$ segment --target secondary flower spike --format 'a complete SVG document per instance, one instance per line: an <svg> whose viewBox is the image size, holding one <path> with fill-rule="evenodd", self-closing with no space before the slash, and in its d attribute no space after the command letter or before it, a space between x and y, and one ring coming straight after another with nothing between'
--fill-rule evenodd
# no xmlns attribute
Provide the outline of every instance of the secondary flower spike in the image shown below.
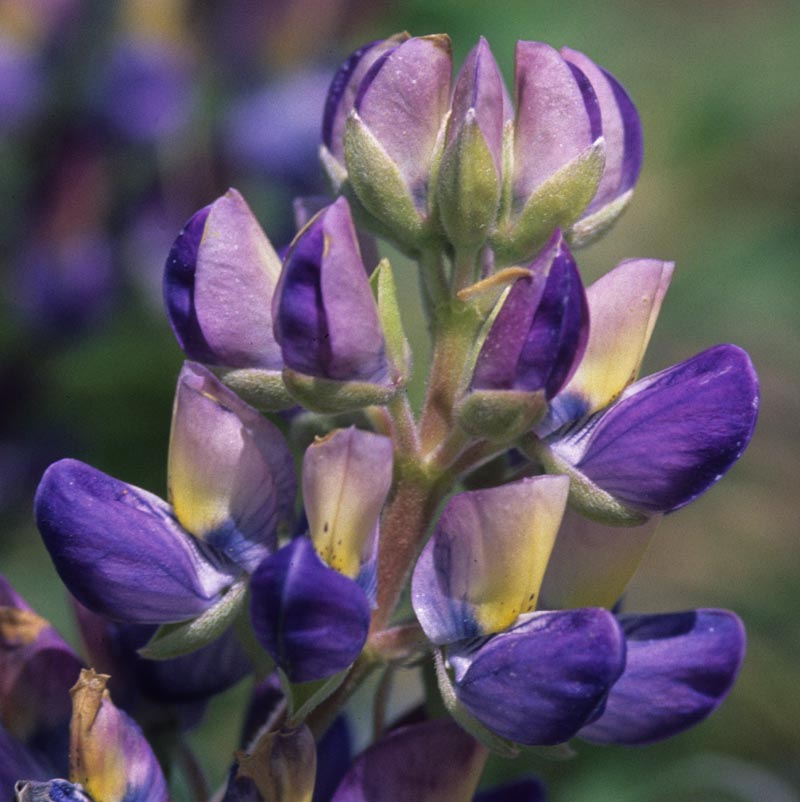
<svg viewBox="0 0 800 802"><path fill-rule="evenodd" d="M254 568L260 558L275 548L277 528L291 507L296 487L291 455L278 429L245 404L200 365L187 362L178 381L168 481L172 506L150 493L127 484L76 460L63 460L51 466L42 479L35 498L36 519L46 546L63 581L80 602L95 612L126 623L170 623L195 618L220 601L232 584Z"/></svg>

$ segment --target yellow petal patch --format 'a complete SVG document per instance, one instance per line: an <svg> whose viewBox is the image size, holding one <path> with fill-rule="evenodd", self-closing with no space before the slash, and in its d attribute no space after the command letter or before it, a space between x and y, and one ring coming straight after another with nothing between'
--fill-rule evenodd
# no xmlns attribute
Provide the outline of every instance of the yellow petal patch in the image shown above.
<svg viewBox="0 0 800 802"><path fill-rule="evenodd" d="M169 452L168 468L169 496L177 518L185 529L199 538L226 525L231 520L231 508L237 484L237 460L246 449L246 433L243 424L232 411L228 410L213 395L179 384L176 398Z"/></svg>
<svg viewBox="0 0 800 802"><path fill-rule="evenodd" d="M590 334L585 354L575 374L561 393L565 395L576 395L589 403L588 414L597 411L609 405L637 376L665 294L673 271L673 264L654 260L635 260L624 262L594 283L586 292L590 311Z"/></svg>
<svg viewBox="0 0 800 802"><path fill-rule="evenodd" d="M452 572L450 597L466 599L483 634L504 631L522 614L535 610L540 588L564 510L568 493L569 479L561 476L546 476L478 492L470 511L469 536L464 539L464 548L459 558L459 570Z"/></svg>
<svg viewBox="0 0 800 802"><path fill-rule="evenodd" d="M312 444L306 451L303 464L303 490L310 537L320 558L337 571L352 578L357 576L362 565L365 548L376 527L392 481L392 445L388 438L353 428L336 431Z"/></svg>

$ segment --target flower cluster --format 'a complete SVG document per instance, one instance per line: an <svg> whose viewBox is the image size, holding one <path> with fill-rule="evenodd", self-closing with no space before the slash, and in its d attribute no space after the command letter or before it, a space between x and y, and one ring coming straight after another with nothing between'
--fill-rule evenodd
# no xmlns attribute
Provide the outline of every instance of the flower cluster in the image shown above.
<svg viewBox="0 0 800 802"><path fill-rule="evenodd" d="M630 200L642 161L641 130L635 107L617 80L580 53L533 42L518 43L512 101L486 41L478 42L452 83L448 37L399 35L367 45L350 56L332 80L323 121L321 154L336 200L297 202L298 234L285 250L273 247L242 196L233 189L194 215L179 234L165 264L164 297L173 330L188 359L177 378L165 499L69 458L48 468L34 502L37 523L54 565L80 607L87 644L120 643L113 652L89 648L91 665L113 674L115 698L147 728L168 707L181 722L196 718L208 696L249 674L257 679L247 725L222 798L230 802L540 800L544 791L533 778L474 795L489 750L512 757L528 746L558 746L575 737L600 743L645 744L679 733L710 715L732 687L744 654L744 628L734 613L710 608L643 616L624 611L620 600L661 517L693 501L724 475L747 447L757 418L758 384L749 356L735 345L719 345L643 379L639 372L674 266L654 259L627 260L586 288L573 251L608 230ZM2 606L0 692L18 702L23 682L40 689L42 703L21 711L4 703L0 746L16 776L18 800L166 800L166 783L140 729L110 702L103 675L81 670L80 659L8 588ZM415 708L404 722L385 721L385 699L375 699L376 741L351 762L346 703L370 673L392 674L422 661L432 664L436 678L418 704L440 695L449 716L430 719L432 706ZM388 238L417 261L433 350L425 401L414 410L406 393L413 365L390 263L380 259L372 235ZM60 659L39 665L48 649Z"/></svg>

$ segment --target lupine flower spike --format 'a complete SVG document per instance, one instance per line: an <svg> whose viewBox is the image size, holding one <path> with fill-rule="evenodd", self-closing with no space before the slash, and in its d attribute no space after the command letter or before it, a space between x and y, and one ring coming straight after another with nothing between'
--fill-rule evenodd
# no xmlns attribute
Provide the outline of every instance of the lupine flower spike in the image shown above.
<svg viewBox="0 0 800 802"><path fill-rule="evenodd" d="M450 38L402 33L356 49L333 77L323 113L321 157L334 197L296 200L298 233L287 247L275 250L242 196L233 188L191 217L173 244L164 271L164 300L175 337L188 358L177 379L164 499L71 458L47 469L35 497L36 521L57 572L75 598L91 669L3 581L0 585L0 802L150 802L167 802L167 782L135 719L159 734L159 756L167 769L179 744L182 770L198 801L204 799L202 768L179 738L201 719L209 697L250 674L254 690L240 740L227 746L227 779L213 799L232 802L544 802L542 783L514 768L510 784L477 791L487 757L570 753L569 740L638 746L676 735L710 716L731 690L745 655L745 627L735 613L714 607L644 615L624 610L623 595L661 521L709 490L742 456L755 427L760 389L750 357L736 345L718 345L643 379L639 374L674 268L664 260L632 258L585 287L575 252L609 230L631 200L642 163L641 125L634 103L616 78L581 52L533 41L518 42L510 94L487 40L480 39L453 78ZM432 353L425 397L417 404L408 391L414 360L404 327L404 289L370 237L383 237L416 263ZM399 715L394 682L420 665L425 668Z"/></svg>

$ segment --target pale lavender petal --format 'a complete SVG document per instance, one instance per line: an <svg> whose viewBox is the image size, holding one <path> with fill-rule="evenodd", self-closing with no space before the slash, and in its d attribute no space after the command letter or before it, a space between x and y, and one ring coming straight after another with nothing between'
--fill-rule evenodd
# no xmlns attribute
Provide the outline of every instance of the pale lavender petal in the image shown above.
<svg viewBox="0 0 800 802"><path fill-rule="evenodd" d="M305 682L330 676L347 667L358 657L365 643L370 619L370 608L365 594L353 580L324 565L315 552L310 540L299 536L289 544L264 560L253 575L251 583L251 616L256 637L262 645L293 682Z"/></svg>
<svg viewBox="0 0 800 802"><path fill-rule="evenodd" d="M517 113L514 137L514 167L513 194L520 209L536 188L589 147L596 138L585 97L586 87L581 85L565 60L550 46L542 43L521 41L516 44L515 87Z"/></svg>
<svg viewBox="0 0 800 802"><path fill-rule="evenodd" d="M495 636L473 650L450 650L448 657L455 670L455 687L458 698L475 717L492 731L515 742L530 745L553 745L568 740L596 714L610 688L621 674L625 664L625 643L623 634L613 615L604 609L583 608L569 611L536 613L523 617L520 622L508 631Z"/></svg>
<svg viewBox="0 0 800 802"><path fill-rule="evenodd" d="M83 463L73 460L61 460L46 471L37 491L35 502L36 519L45 544L61 578L75 597L91 610L113 619L136 623L168 623L194 618L212 606L234 579L234 569L180 527L167 504L152 494L113 478Z"/></svg>
<svg viewBox="0 0 800 802"><path fill-rule="evenodd" d="M176 392L168 465L169 499L179 522L188 532L211 545L247 570L252 571L264 556L276 548L278 527L292 518L296 488L296 476L292 455L281 432L262 415L242 401L202 365L186 362L181 372Z"/></svg>
<svg viewBox="0 0 800 802"><path fill-rule="evenodd" d="M591 482L624 504L648 514L673 511L697 498L723 476L743 453L751 438L757 417L759 393L757 376L747 353L734 345L720 345L705 351L686 361L631 385L615 404L584 428L570 433L562 442L553 442L552 450Z"/></svg>
<svg viewBox="0 0 800 802"><path fill-rule="evenodd" d="M329 566L354 579L358 578L364 565L376 557L378 521L392 484L393 472L393 443L388 437L350 427L336 430L311 444L305 452L302 473L303 497L310 537L318 554Z"/></svg>
<svg viewBox="0 0 800 802"><path fill-rule="evenodd" d="M355 107L362 120L398 167L418 208L425 208L427 203L427 187L434 151L443 121L449 107L452 61L449 38L443 36L413 37L387 53L374 63L361 82L355 102Z"/></svg>
<svg viewBox="0 0 800 802"><path fill-rule="evenodd" d="M415 800L419 802L462 802L471 798L478 783L487 751L450 719L444 718L401 727L392 731L371 746L357 758L336 791L331 802L397 802L401 800Z"/></svg>
<svg viewBox="0 0 800 802"><path fill-rule="evenodd" d="M322 121L322 141L336 159L343 163L344 159L343 141L345 124L347 117L354 107L359 85L366 74L377 60L391 51L408 38L408 34L398 34L386 39L373 41L354 51L345 61L334 76L329 87Z"/></svg>
<svg viewBox="0 0 800 802"><path fill-rule="evenodd" d="M502 157L504 117L504 102L506 94L502 76L486 40L482 37L467 57L456 79L447 134L447 143L452 142L463 123L468 111L474 108L477 123L485 139L493 158L499 176L502 168Z"/></svg>
<svg viewBox="0 0 800 802"><path fill-rule="evenodd" d="M609 526L588 519L567 507L543 581L539 608L544 609L560 609L591 606L611 608L618 602L648 548L661 517L653 516L640 526Z"/></svg>
<svg viewBox="0 0 800 802"><path fill-rule="evenodd" d="M628 385L637 378L642 361L673 273L674 264L650 259L626 260L593 283L586 291L591 323L585 352L573 376L552 403L549 418L539 426L539 434L545 434L567 423L604 408L619 396Z"/></svg>
<svg viewBox="0 0 800 802"><path fill-rule="evenodd" d="M187 355L204 363L237 368L255 367L273 370L282 369L282 356L273 334L271 303L280 272L280 260L242 196L232 188L223 196L191 217L175 242L166 264L164 279L165 304L177 339Z"/></svg>
<svg viewBox="0 0 800 802"><path fill-rule="evenodd" d="M742 622L734 613L724 610L700 609L695 611L657 615L621 616L620 621L627 639L627 664L622 676L612 688L601 716L579 733L582 738L599 743L642 744L654 742L679 733L704 719L718 707L732 687L744 656L745 634Z"/></svg>

